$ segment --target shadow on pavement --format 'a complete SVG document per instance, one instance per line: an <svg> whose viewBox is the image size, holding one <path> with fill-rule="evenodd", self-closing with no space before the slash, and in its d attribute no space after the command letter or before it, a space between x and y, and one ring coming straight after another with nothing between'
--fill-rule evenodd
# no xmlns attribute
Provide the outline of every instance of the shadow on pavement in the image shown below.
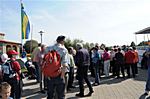
<svg viewBox="0 0 150 99"><path fill-rule="evenodd" d="M115 78L111 76L109 77L105 78L107 77L101 77L100 85L97 85L100 86L103 84L110 84L108 85L113 84L120 83L121 82L129 79L133 79L132 78L126 78L128 77L122 78ZM140 68L139 73L139 75L138 76L134 78L134 80L142 81L146 81L146 77L147 79L146 74L147 71L145 70L141 70ZM72 93L79 92L79 86L77 87L76 88L69 90L71 91L66 92L68 93ZM95 82L95 78L94 78L90 76L89 75L89 79L93 86L94 87L98 87L96 86L94 86L93 83ZM76 86L78 85L78 80L75 80L74 83ZM87 88L87 86L85 82L84 88Z"/></svg>
<svg viewBox="0 0 150 99"><path fill-rule="evenodd" d="M31 88L29 89L25 89L23 90L23 94L22 96L27 98L25 99L41 99L46 97L46 94L43 94L39 93L39 89L40 91L39 87L37 88L32 88L32 85L36 85L36 82L34 81L30 81L26 83L25 82L24 87L27 86L31 86ZM119 83L128 79L127 76L124 80L124 78L119 78L119 79L111 77L108 78L102 77L101 80L99 87L100 86L103 84L114 84ZM134 79L134 80L141 81L146 81L147 77L147 70L139 69L139 73ZM78 82L76 79L74 82L74 85L76 85L76 88L73 89L73 88L69 91L66 93L72 93L79 92L79 89ZM141 99L150 99L150 96L148 97L143 94L138 98ZM89 76L90 81L93 83L95 80L95 79ZM77 97L69 97L71 98L66 98L69 99L80 99ZM87 88L87 86L85 83L85 88ZM95 87L97 86L92 86Z"/></svg>
<svg viewBox="0 0 150 99"><path fill-rule="evenodd" d="M37 93L31 96L29 96L25 99L46 99L46 94Z"/></svg>
<svg viewBox="0 0 150 99"><path fill-rule="evenodd" d="M37 82L29 82L31 83L26 83L23 85L24 87L27 86L31 86L37 84Z"/></svg>
<svg viewBox="0 0 150 99"><path fill-rule="evenodd" d="M83 98L73 97L70 97L68 98L65 99L81 99ZM84 99L86 98L84 97L83 97Z"/></svg>
<svg viewBox="0 0 150 99"><path fill-rule="evenodd" d="M23 90L23 94L22 95L23 97L35 94L39 92L39 90L38 92L39 88L35 88L33 89L27 89Z"/></svg>
<svg viewBox="0 0 150 99"><path fill-rule="evenodd" d="M28 91L28 89L24 90L24 95L21 96L23 97L27 97L24 99L46 99L47 94L45 94L47 93L43 94L39 91L36 91L40 89L39 88L35 88L37 89L31 90L29 89ZM29 94L29 92L30 92L30 93ZM31 94L31 92L32 92L32 93Z"/></svg>
<svg viewBox="0 0 150 99"><path fill-rule="evenodd" d="M147 70L145 69L138 69L139 71L139 75L138 73L137 77L134 78L134 80L142 81L146 81L147 79Z"/></svg>
<svg viewBox="0 0 150 99"><path fill-rule="evenodd" d="M71 90L66 93L72 93L79 92L79 88L77 87L78 88L70 89ZM85 88L86 88L86 87L85 86Z"/></svg>
<svg viewBox="0 0 150 99"><path fill-rule="evenodd" d="M112 84L119 83L127 79L125 78L117 78L119 79L115 78L109 78L111 79L102 80L100 84L100 85L105 84Z"/></svg>

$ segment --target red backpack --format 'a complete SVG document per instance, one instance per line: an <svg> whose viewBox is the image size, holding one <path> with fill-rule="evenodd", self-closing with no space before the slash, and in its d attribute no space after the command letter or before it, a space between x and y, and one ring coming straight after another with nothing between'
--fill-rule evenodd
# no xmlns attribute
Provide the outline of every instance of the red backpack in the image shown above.
<svg viewBox="0 0 150 99"><path fill-rule="evenodd" d="M61 60L60 56L57 51L53 50L49 52L45 55L43 60L42 71L44 75L44 76L49 77L58 77L56 76L60 75L61 71L60 70L61 64Z"/></svg>

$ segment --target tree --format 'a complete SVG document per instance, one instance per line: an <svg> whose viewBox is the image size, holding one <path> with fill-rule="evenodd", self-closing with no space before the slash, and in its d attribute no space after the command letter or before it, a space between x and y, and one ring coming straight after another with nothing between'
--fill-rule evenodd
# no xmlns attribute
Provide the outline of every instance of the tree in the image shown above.
<svg viewBox="0 0 150 99"><path fill-rule="evenodd" d="M65 44L64 44L66 48L71 47L76 48L76 44L79 43L83 43L83 40L76 39L72 40L69 38L68 38L65 40Z"/></svg>
<svg viewBox="0 0 150 99"><path fill-rule="evenodd" d="M27 53L31 53L35 47L38 47L38 42L35 40L28 40L30 41L26 41L24 45L25 50Z"/></svg>
<svg viewBox="0 0 150 99"><path fill-rule="evenodd" d="M102 43L100 46L101 49L103 49L107 46L106 45Z"/></svg>
<svg viewBox="0 0 150 99"><path fill-rule="evenodd" d="M71 40L69 39L71 38L68 38L66 39L64 44L66 48L67 48L73 45Z"/></svg>
<svg viewBox="0 0 150 99"><path fill-rule="evenodd" d="M75 39L74 39L72 43L72 47L75 48L76 48L76 44L79 43L83 43L83 40Z"/></svg>
<svg viewBox="0 0 150 99"><path fill-rule="evenodd" d="M90 48L94 47L96 45L94 43L90 43Z"/></svg>
<svg viewBox="0 0 150 99"><path fill-rule="evenodd" d="M83 47L89 50L90 49L90 45L87 41L84 45L83 43Z"/></svg>
<svg viewBox="0 0 150 99"><path fill-rule="evenodd" d="M132 40L130 47L131 45L131 47L136 46L136 45Z"/></svg>

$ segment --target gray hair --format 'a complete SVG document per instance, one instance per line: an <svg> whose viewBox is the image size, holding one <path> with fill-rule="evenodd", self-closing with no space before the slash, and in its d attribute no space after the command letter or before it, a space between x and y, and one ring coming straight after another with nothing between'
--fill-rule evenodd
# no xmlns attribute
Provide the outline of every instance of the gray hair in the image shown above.
<svg viewBox="0 0 150 99"><path fill-rule="evenodd" d="M76 46L78 48L83 48L83 44L81 43L77 43Z"/></svg>

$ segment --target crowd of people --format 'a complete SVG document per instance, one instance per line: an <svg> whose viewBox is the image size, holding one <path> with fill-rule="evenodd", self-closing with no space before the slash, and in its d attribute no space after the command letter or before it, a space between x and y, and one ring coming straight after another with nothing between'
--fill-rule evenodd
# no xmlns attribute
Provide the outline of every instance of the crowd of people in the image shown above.
<svg viewBox="0 0 150 99"><path fill-rule="evenodd" d="M65 40L65 36L58 36L56 40L56 44L52 46L48 46L39 44L33 51L31 57L27 57L27 62L26 60L25 65L28 71L27 76L28 74L28 79L36 79L36 83L40 83L40 91L43 93L47 92L47 99L53 99L54 96L57 99L64 99L65 97L65 93L77 87L74 85L75 77L78 82L80 91L75 95L78 97L91 96L94 92L92 85L97 86L100 85L101 79L103 77L107 78L111 77L115 77L118 79L122 78L124 79L138 76L138 67L137 65L139 61L138 53L136 49L136 47L129 47L125 49L123 49L120 47L115 46L111 49L105 48L101 48L97 45L89 50L84 48L82 44L81 43L77 43L75 49L71 46L67 48L64 45ZM22 80L21 65L16 61L16 57L19 53L14 50L11 50L6 53L3 53L0 58L1 69L0 74L0 79L2 83L0 89L2 98L3 96L3 90L12 90L5 99L9 98L9 94L12 99L21 99L22 85L23 85ZM55 66L58 62L57 66L60 66L54 72L50 70L50 74L46 74L47 72L48 71L44 70L45 66L50 65L46 62L47 58L50 63L53 63L53 66ZM146 92L147 94L150 90L149 85L150 87L150 76L149 76L147 81L146 88ZM85 95L84 92L84 82L86 83L89 89L89 93ZM95 80L94 84L91 84L91 81L89 79L88 72L90 71L91 76L95 78ZM24 53L22 57L26 57L26 53ZM146 57L149 59L150 56L146 54ZM131 76L130 70L131 68L132 74ZM52 69L57 68L52 66ZM148 71L149 71L150 74L150 68ZM75 69L77 70L75 73Z"/></svg>

